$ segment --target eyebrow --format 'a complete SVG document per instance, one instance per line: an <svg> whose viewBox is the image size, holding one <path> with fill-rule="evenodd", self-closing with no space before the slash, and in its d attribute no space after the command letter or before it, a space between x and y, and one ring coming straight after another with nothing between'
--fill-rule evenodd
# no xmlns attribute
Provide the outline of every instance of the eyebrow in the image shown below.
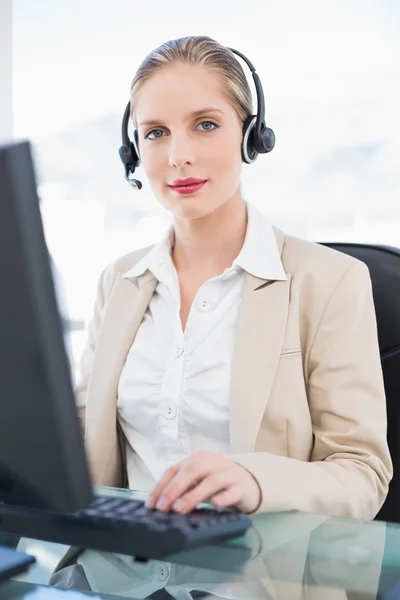
<svg viewBox="0 0 400 600"><path fill-rule="evenodd" d="M193 111L186 116L186 120L189 120L191 118L200 116L207 113L218 112L222 114L226 114L222 110L212 107L207 107L194 111ZM146 120L139 123L138 126L161 125L163 124L162 120L149 119L151 120Z"/></svg>

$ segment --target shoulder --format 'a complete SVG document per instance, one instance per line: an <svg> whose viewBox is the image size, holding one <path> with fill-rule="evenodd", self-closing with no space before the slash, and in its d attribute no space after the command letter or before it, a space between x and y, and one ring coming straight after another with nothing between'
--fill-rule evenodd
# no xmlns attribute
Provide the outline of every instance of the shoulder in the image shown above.
<svg viewBox="0 0 400 600"><path fill-rule="evenodd" d="M360 275L369 277L368 269L365 263L349 255L318 243L309 241L286 234L279 230L275 229L275 233L280 243L282 250L281 259L286 272L295 277L303 276L309 278L316 278L322 281L326 280L327 284L337 282L341 279L349 272L356 273L360 273Z"/></svg>
<svg viewBox="0 0 400 600"><path fill-rule="evenodd" d="M362 320L367 328L372 322L369 317L374 318L372 284L368 268L365 263L349 255L320 244L281 233L281 257L284 268L290 279L290 302L299 320L302 339L302 344L312 344L318 330L330 332L350 327L350 322Z"/></svg>

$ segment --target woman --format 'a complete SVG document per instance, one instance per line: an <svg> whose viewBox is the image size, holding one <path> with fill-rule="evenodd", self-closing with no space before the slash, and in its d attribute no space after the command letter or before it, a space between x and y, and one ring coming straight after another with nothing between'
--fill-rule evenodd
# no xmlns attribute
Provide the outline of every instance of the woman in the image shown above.
<svg viewBox="0 0 400 600"><path fill-rule="evenodd" d="M287 235L272 227L240 193L243 124L252 112L251 93L241 66L231 51L208 37L190 37L167 42L147 56L131 84L131 109L140 159L155 197L172 215L174 224L160 243L120 258L103 271L82 364L77 396L94 483L151 491L147 506L186 513L205 500L217 507L235 506L245 512L294 510L367 519L373 519L386 497L392 468L386 440L386 408L370 279L366 266L352 257Z"/></svg>

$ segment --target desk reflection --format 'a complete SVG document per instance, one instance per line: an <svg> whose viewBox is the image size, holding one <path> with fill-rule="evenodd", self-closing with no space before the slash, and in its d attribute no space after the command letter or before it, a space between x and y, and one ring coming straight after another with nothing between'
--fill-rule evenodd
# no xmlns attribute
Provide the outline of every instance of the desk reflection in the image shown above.
<svg viewBox="0 0 400 600"><path fill-rule="evenodd" d="M242 540L235 540L175 555L164 560L151 560L146 563L136 562L129 556L85 550L76 559L74 563L55 572L49 584L56 586L117 595L134 599L167 599L186 600L198 598L213 598L229 600L253 599L294 600L353 600L377 598L385 546L386 524L382 522L366 523L342 519L338 520L319 516L290 513L269 515L254 518L254 526Z"/></svg>

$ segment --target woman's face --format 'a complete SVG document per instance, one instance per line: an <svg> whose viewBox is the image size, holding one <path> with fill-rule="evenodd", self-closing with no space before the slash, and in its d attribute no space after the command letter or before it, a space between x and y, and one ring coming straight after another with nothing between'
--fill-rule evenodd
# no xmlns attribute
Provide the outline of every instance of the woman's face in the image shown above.
<svg viewBox="0 0 400 600"><path fill-rule="evenodd" d="M194 219L210 214L240 193L242 124L236 111L223 94L220 80L217 75L205 67L200 67L179 63L163 68L144 83L137 95L135 113L139 139L139 148L141 161L153 191L160 203L176 217ZM186 185L188 177L197 180L193 185Z"/></svg>

